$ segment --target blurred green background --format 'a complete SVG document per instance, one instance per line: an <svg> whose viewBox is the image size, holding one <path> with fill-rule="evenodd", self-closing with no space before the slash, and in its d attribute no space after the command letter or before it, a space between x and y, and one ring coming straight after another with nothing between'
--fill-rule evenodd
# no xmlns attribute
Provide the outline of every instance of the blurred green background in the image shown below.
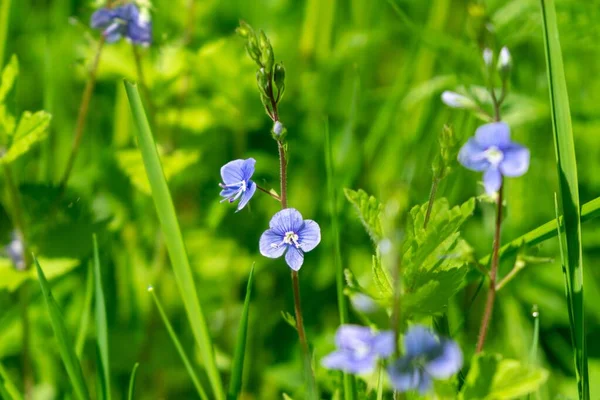
<svg viewBox="0 0 600 400"><path fill-rule="evenodd" d="M464 140L482 123L466 112L448 109L440 101L441 91L484 82L480 46L509 47L515 64L503 117L511 126L514 139L531 148L531 168L524 177L507 181L507 211L502 240L514 238L553 218L557 182L539 4L538 0L344 0L202 0L153 0L154 44L141 52L145 78L155 111L156 134L202 301L226 382L248 274L254 261L256 269L244 382L244 399L275 399L304 385L297 336L280 314L293 311L289 270L282 260L267 260L258 254L258 240L279 205L260 192L242 212L219 202L220 167L231 159L254 157L257 161L255 181L262 186L278 188L277 148L269 133L271 126L257 95L254 66L234 30L241 18L269 35L277 60L287 67L286 91L279 113L289 132L289 203L307 217L321 223L323 243L307 256L300 274L306 329L318 360L333 348L333 334L338 325L329 206L325 176L325 124L328 119L333 141L336 197L340 211L343 264L363 282L370 282L372 245L341 190L361 188L384 201L393 196L408 206L426 202L431 184L431 163L438 151L437 136L446 123ZM69 186L56 217L49 214L71 148L77 112L99 35L87 26L95 6L92 1L24 0L11 2L4 63L16 53L21 71L13 106L17 111L44 109L53 115L48 139L14 165L31 234L31 250L50 260L45 266L73 337L82 315L93 231L99 236L108 314L113 395L123 398L133 363L140 362L137 399L194 398L196 394L145 288L151 283L165 304L167 312L189 353L194 354L194 341L174 280L140 157L122 78L138 80L131 44L124 42L104 47L83 141ZM533 336L532 306L539 308L541 358L552 375L542 392L543 398L577 398L563 276L558 262L530 265L500 293L487 347L513 359L527 359ZM598 1L561 0L557 7L574 126L582 204L600 194L600 134L600 37ZM30 337L35 399L64 398L70 390L37 283L0 260L0 360L14 381L22 385L22 334L19 304L20 292L29 292ZM583 226L586 302L592 395L600 393L600 347L594 339L600 332L600 270L600 236L596 221ZM473 352L484 296L467 308L477 284L469 285L452 300L448 322L468 357ZM480 257L491 251L494 209L482 203L466 226L465 237ZM439 195L456 205L482 192L478 174L457 167L440 188ZM5 194L0 205L0 241L7 244L12 228ZM95 354L93 334L86 339L82 363L86 375L93 378ZM325 399L329 397L336 375L317 367ZM559 259L556 239L528 252ZM501 267L501 276L511 269L511 259Z"/></svg>

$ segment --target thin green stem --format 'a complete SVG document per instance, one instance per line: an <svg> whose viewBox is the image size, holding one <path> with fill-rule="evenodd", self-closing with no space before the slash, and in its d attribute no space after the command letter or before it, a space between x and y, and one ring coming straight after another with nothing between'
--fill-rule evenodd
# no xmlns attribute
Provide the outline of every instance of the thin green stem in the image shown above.
<svg viewBox="0 0 600 400"><path fill-rule="evenodd" d="M426 229L430 218L432 209L435 199L440 181L440 177L442 169L440 167L440 172L433 178L426 212L424 220L423 229Z"/></svg>
<svg viewBox="0 0 600 400"><path fill-rule="evenodd" d="M499 281L496 285L496 292L500 291L503 287L507 284L524 268L525 264L522 260L517 260L514 265L510 272Z"/></svg>
<svg viewBox="0 0 600 400"><path fill-rule="evenodd" d="M64 191L68 183L81 143L84 131L86 119L89 111L89 107L96 81L97 75L97 71L102 51L105 41L104 37L101 37L98 43L97 51L96 52L80 105L77 119L74 139L71 152L62 178L60 182L60 189L61 196Z"/></svg>
<svg viewBox="0 0 600 400"><path fill-rule="evenodd" d="M499 260L499 255L502 214L503 190L503 186L501 186L497 194L497 205L494 239L492 255L492 260L490 272L490 281L489 290L484 313L481 324L478 339L476 350L477 353L481 352L483 349L487 335L493 311L494 303L496 295L496 282Z"/></svg>
<svg viewBox="0 0 600 400"><path fill-rule="evenodd" d="M279 196L267 189L260 186L256 184L256 188L261 191L269 195L276 200L280 202L281 202L281 200L280 196Z"/></svg>

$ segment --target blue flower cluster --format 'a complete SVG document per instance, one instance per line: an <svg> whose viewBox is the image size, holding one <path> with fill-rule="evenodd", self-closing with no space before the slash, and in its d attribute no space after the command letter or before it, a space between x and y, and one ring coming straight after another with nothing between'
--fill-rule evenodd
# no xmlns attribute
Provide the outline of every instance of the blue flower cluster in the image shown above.
<svg viewBox="0 0 600 400"><path fill-rule="evenodd" d="M462 352L456 342L443 338L439 338L428 329L418 325L411 327L404 336L404 351L403 356L395 359L391 357L395 351L394 335L392 331L374 332L369 328L353 325L342 325L337 331L335 339L337 350L322 359L322 365L329 369L341 370L349 373L358 374L371 372L375 367L379 359L387 361L387 372L391 383L395 390L402 392L418 390L422 395L432 389L433 379L447 379L458 372L462 366L463 360Z"/></svg>
<svg viewBox="0 0 600 400"><path fill-rule="evenodd" d="M268 230L263 233L259 242L259 247L262 255L269 258L279 258L285 254L286 263L292 270L297 271L301 268L304 260L304 253L312 250L321 242L320 226L314 220L304 220L300 212L293 208L286 208L276 213L271 219ZM239 200L236 212L245 207L256 192L257 186L250 178L254 175L256 159L250 158L245 160L240 159L229 162L221 168L222 183L219 184L222 189L220 194L223 198L222 202L227 201L231 203Z"/></svg>
<svg viewBox="0 0 600 400"><path fill-rule="evenodd" d="M91 18L91 28L102 30L105 39L109 44L117 41L123 37L135 44L146 46L150 45L152 38L152 25L149 17L146 13L140 12L139 8L133 3L129 3L122 6L114 8L103 8L96 11Z"/></svg>

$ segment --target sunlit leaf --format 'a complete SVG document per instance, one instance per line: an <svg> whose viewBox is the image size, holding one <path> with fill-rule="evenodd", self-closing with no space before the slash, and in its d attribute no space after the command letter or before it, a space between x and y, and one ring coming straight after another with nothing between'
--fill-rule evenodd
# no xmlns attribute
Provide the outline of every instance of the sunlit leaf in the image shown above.
<svg viewBox="0 0 600 400"><path fill-rule="evenodd" d="M11 143L6 153L0 160L5 163L11 163L19 157L27 152L32 146L46 138L48 132L47 131L51 118L50 114L44 111L39 111L35 113L24 112L21 117L12 138Z"/></svg>
<svg viewBox="0 0 600 400"><path fill-rule="evenodd" d="M374 197L369 195L361 189L357 191L349 189L344 189L344 192L347 198L352 204L358 213L361 221L374 242L377 243L381 240L383 236L381 222L381 213L384 206Z"/></svg>

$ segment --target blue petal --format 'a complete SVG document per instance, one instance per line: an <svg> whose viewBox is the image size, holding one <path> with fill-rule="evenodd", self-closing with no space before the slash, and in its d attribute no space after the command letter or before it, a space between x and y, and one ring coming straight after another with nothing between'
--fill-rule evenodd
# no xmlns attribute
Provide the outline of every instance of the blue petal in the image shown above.
<svg viewBox="0 0 600 400"><path fill-rule="evenodd" d="M145 22L141 23L132 21L128 23L127 36L133 43L144 45L149 45L152 40L152 30L150 22Z"/></svg>
<svg viewBox="0 0 600 400"><path fill-rule="evenodd" d="M404 345L407 356L417 356L426 355L434 351L439 345L438 340L430 330L422 326L418 325L411 327L404 337Z"/></svg>
<svg viewBox="0 0 600 400"><path fill-rule="evenodd" d="M493 122L481 126L476 130L475 139L478 145L485 149L494 146L501 148L510 145L510 128L505 122Z"/></svg>
<svg viewBox="0 0 600 400"><path fill-rule="evenodd" d="M375 335L372 342L373 352L383 358L386 358L392 355L395 350L394 339L395 341L395 334L391 331L382 331Z"/></svg>
<svg viewBox="0 0 600 400"><path fill-rule="evenodd" d="M242 196L237 208L236 212L239 211L247 204L254 194L256 190L256 185L253 181L249 181L249 185L246 190Z"/></svg>
<svg viewBox="0 0 600 400"><path fill-rule="evenodd" d="M287 232L299 232L302 227L304 221L300 212L293 208L287 208L276 213L271 219L269 224L270 228L278 232L283 236Z"/></svg>
<svg viewBox="0 0 600 400"><path fill-rule="evenodd" d="M244 177L242 171L243 166L245 160L238 159L225 164L221 169L221 176L224 184L232 184L240 182L244 180Z"/></svg>
<svg viewBox="0 0 600 400"><path fill-rule="evenodd" d="M497 192L500 188L502 183L502 176L500 172L497 168L490 167L489 169L485 171L483 178L484 186L487 194L493 194Z"/></svg>
<svg viewBox="0 0 600 400"><path fill-rule="evenodd" d="M341 349L354 349L360 346L369 346L373 338L373 333L371 329L367 327L349 324L345 324L340 326L336 332L335 341L337 347Z"/></svg>
<svg viewBox="0 0 600 400"><path fill-rule="evenodd" d="M313 249L320 243L321 237L320 227L315 221L311 220L305 220L303 226L297 233L299 237L299 242L301 245L301 249L305 252L311 251Z"/></svg>
<svg viewBox="0 0 600 400"><path fill-rule="evenodd" d="M225 197L223 198L228 198L237 193L238 192L240 187L238 185L237 187L229 188L225 188L220 192L220 196Z"/></svg>
<svg viewBox="0 0 600 400"><path fill-rule="evenodd" d="M443 340L441 344L441 351L437 356L426 364L425 368L428 374L437 379L446 379L458 372L462 366L463 362L463 355L457 343L451 340Z"/></svg>
<svg viewBox="0 0 600 400"><path fill-rule="evenodd" d="M259 243L260 253L264 256L270 258L278 258L282 256L286 249L286 246L282 244L283 236L277 232L271 229L269 229L262 234Z"/></svg>
<svg viewBox="0 0 600 400"><path fill-rule="evenodd" d="M419 385L420 381L420 374L418 370L410 365L410 359L404 357L391 364L387 369L391 384L396 391L403 392L416 389Z"/></svg>
<svg viewBox="0 0 600 400"><path fill-rule="evenodd" d="M294 246L289 246L287 253L285 255L285 259L288 265L292 270L297 271L302 267L303 262L304 258L304 254L302 250L298 249Z"/></svg>
<svg viewBox="0 0 600 400"><path fill-rule="evenodd" d="M343 351L336 351L323 358L321 362L324 367L328 369L341 370L355 374L367 373L372 371L376 360L374 356L369 356L359 359L354 358L351 353Z"/></svg>
<svg viewBox="0 0 600 400"><path fill-rule="evenodd" d="M108 43L113 43L119 40L122 36L125 27L124 25L117 22L114 22L106 28L103 32L103 36L105 37L105 41Z"/></svg>
<svg viewBox="0 0 600 400"><path fill-rule="evenodd" d="M255 168L256 160L253 158L249 158L245 160L242 166L242 174L244 178L245 181L249 180L252 176L255 170Z"/></svg>
<svg viewBox="0 0 600 400"><path fill-rule="evenodd" d="M422 371L419 371L419 381L418 390L421 395L424 395L431 390L432 386L432 381L431 377Z"/></svg>
<svg viewBox="0 0 600 400"><path fill-rule="evenodd" d="M136 5L132 3L128 3L128 4L118 7L114 9L115 16L128 22L135 21L139 18L139 11Z"/></svg>
<svg viewBox="0 0 600 400"><path fill-rule="evenodd" d="M97 29L103 29L110 25L114 16L113 10L102 8L93 13L91 19L90 24L92 28Z"/></svg>
<svg viewBox="0 0 600 400"><path fill-rule="evenodd" d="M502 175L510 177L517 177L522 175L528 170L530 159L530 152L526 147L516 144L512 144L503 150L504 157L499 167Z"/></svg>
<svg viewBox="0 0 600 400"><path fill-rule="evenodd" d="M478 171L482 171L488 168L490 164L486 158L484 152L485 149L481 148L473 138L471 138L466 142L460 150L458 155L458 159L461 164L465 167L471 170Z"/></svg>

